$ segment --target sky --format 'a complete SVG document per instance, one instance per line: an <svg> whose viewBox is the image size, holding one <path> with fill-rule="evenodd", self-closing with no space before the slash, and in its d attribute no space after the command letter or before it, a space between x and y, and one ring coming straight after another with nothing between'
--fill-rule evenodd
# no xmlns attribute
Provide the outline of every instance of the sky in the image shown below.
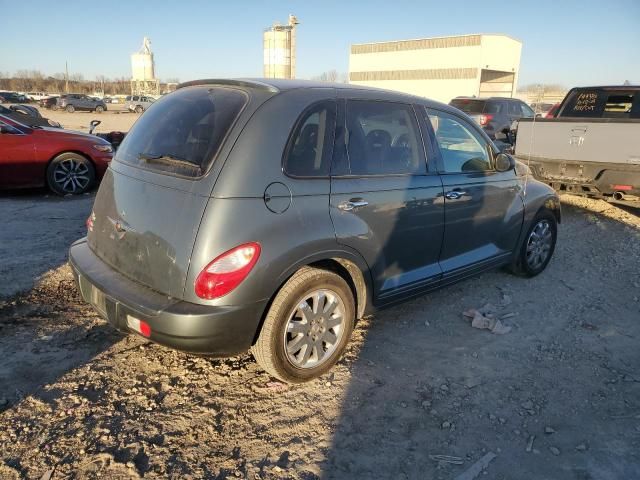
<svg viewBox="0 0 640 480"><path fill-rule="evenodd" d="M2 41L0 45L0 71L12 74L21 69L38 70L47 75L63 72L67 60L70 74L79 73L89 80L100 74L110 78L131 76L130 55L141 47L143 36L149 36L155 57L157 77L164 81L173 77L183 81L201 78L234 77L258 77L262 75L262 31L276 21L286 23L289 13L295 14L300 22L297 32L297 78L311 78L331 69L347 74L350 44L475 33L503 33L523 42L519 84L560 84L567 87L591 84L621 84L625 79L640 84L640 0L534 0L469 1L459 0L385 0L350 1L314 0L143 1L139 0L102 2L90 1L0 0L0 11L11 16L2 22Z"/></svg>

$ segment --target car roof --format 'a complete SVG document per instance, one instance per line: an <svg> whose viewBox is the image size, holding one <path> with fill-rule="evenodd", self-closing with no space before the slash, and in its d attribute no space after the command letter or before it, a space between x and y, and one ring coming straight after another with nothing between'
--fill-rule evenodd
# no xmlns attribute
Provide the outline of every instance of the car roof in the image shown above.
<svg viewBox="0 0 640 480"><path fill-rule="evenodd" d="M422 104L428 107L435 107L443 109L451 110L451 107L445 104L428 98L380 88L358 85L343 83L326 82L309 80L289 79L255 78L237 78L233 79L208 79L196 80L179 84L176 89L192 86L215 85L227 85L236 86L249 89L256 89L267 90L275 94L298 89L326 88L331 88L339 90L368 91L372 92L377 99L383 100Z"/></svg>
<svg viewBox="0 0 640 480"><path fill-rule="evenodd" d="M587 86L573 87L569 90L595 89L608 90L640 90L640 85L611 85L607 86Z"/></svg>

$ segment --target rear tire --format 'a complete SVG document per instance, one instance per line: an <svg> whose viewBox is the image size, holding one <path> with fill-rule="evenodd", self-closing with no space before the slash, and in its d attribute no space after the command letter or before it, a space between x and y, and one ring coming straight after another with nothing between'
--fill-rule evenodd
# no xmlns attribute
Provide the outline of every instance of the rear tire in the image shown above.
<svg viewBox="0 0 640 480"><path fill-rule="evenodd" d="M66 111L69 113L74 113L75 111L75 107L73 105L69 105L66 107Z"/></svg>
<svg viewBox="0 0 640 480"><path fill-rule="evenodd" d="M52 160L48 166L46 175L48 187L55 193L61 195L73 194L76 195L87 192L95 184L95 169L91 161L79 154L72 152L67 152L59 155Z"/></svg>
<svg viewBox="0 0 640 480"><path fill-rule="evenodd" d="M252 352L259 365L271 375L285 382L292 383L302 383L317 378L329 370L338 360L345 349L352 333L355 321L355 303L352 290L343 278L332 272L310 267L303 267L290 278L276 295L267 314L257 342L252 348Z"/></svg>
<svg viewBox="0 0 640 480"><path fill-rule="evenodd" d="M136 106L135 108L135 112L139 114L143 112L143 107L141 106Z"/></svg>
<svg viewBox="0 0 640 480"><path fill-rule="evenodd" d="M514 274L527 277L532 277L537 275L543 271L550 261L553 255L557 238L557 221L555 215L546 209L537 214L525 236L519 250L518 255L515 260L510 269Z"/></svg>

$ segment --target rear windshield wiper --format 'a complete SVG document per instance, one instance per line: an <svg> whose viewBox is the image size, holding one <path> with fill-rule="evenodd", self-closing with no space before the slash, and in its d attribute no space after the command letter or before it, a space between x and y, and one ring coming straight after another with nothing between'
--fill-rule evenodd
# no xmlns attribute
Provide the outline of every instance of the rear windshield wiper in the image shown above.
<svg viewBox="0 0 640 480"><path fill-rule="evenodd" d="M160 155L146 154L142 153L138 155L139 159L148 163L159 163L176 165L184 167L191 169L195 169L199 174L201 171L201 166L193 162L170 154Z"/></svg>

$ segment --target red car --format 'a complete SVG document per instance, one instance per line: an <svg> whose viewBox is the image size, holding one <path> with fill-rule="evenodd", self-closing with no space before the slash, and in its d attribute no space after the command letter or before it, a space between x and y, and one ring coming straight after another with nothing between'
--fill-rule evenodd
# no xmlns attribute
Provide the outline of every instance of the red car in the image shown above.
<svg viewBox="0 0 640 480"><path fill-rule="evenodd" d="M561 104L559 103L555 103L547 113L545 117L546 118L555 118L559 110Z"/></svg>
<svg viewBox="0 0 640 480"><path fill-rule="evenodd" d="M0 189L48 186L54 192L61 195L83 193L91 189L95 182L101 179L113 156L111 144L105 140L93 135L53 128L39 127L30 127L0 114Z"/></svg>

